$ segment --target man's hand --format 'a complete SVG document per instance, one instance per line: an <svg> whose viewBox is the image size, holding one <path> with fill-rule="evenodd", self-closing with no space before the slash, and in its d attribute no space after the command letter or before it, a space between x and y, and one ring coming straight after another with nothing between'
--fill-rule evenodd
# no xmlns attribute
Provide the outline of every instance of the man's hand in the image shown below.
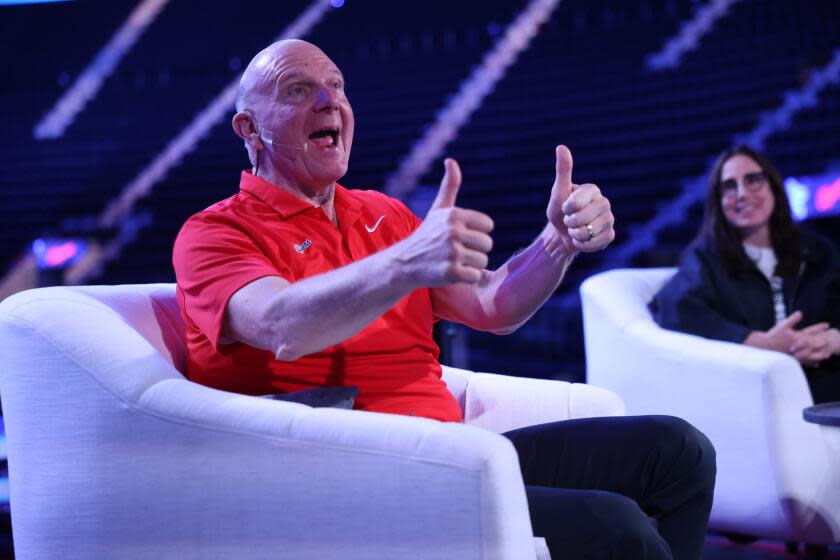
<svg viewBox="0 0 840 560"><path fill-rule="evenodd" d="M418 286L436 287L459 282L474 284L480 281L488 261L487 253L492 249L493 242L489 234L494 226L492 219L484 213L457 207L455 203L461 182L461 171L455 159L445 159L445 172L437 196L420 227L409 237L400 242L399 260L405 267L405 272L410 281Z"/></svg>
<svg viewBox="0 0 840 560"><path fill-rule="evenodd" d="M615 237L613 216L608 199L603 196L597 186L593 184L578 185L573 183L571 176L573 163L571 154L567 147L560 145L556 147L556 175L547 209L548 220L557 229L569 253L578 251L589 252L599 251L611 243Z"/></svg>

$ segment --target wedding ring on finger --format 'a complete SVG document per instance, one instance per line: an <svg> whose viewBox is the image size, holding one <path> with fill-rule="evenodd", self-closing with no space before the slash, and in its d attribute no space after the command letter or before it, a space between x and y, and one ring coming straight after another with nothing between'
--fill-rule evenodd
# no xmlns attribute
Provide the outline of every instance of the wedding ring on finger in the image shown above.
<svg viewBox="0 0 840 560"><path fill-rule="evenodd" d="M585 227L587 231L588 235L588 240L586 241L591 241L594 237L595 236L592 225L588 223Z"/></svg>

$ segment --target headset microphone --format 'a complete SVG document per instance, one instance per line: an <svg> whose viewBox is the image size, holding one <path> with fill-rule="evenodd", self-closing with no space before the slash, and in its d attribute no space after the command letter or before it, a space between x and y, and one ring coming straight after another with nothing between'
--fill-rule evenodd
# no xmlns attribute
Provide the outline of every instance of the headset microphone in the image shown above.
<svg viewBox="0 0 840 560"><path fill-rule="evenodd" d="M266 144L273 147L273 136L271 132L272 131L260 129L258 131L259 138Z"/></svg>

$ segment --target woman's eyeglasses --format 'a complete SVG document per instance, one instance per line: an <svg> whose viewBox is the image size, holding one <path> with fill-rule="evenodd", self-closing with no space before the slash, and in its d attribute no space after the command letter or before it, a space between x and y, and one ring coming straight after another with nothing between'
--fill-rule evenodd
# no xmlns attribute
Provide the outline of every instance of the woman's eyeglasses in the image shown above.
<svg viewBox="0 0 840 560"><path fill-rule="evenodd" d="M767 175L762 171L758 171L756 172L748 173L743 176L742 182L746 190L750 192L755 192L762 188L767 182ZM730 178L720 183L720 187L721 195L733 194L737 191L738 185L738 181L734 178Z"/></svg>

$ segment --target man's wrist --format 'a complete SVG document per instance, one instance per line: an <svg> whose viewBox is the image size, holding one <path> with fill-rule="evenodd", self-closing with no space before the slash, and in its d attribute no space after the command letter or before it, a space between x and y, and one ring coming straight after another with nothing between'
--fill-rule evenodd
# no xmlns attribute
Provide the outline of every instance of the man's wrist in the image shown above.
<svg viewBox="0 0 840 560"><path fill-rule="evenodd" d="M381 259L378 267L375 267L376 273L381 275L381 280L385 283L392 286L401 286L408 292L420 287L414 264L414 259L406 238L390 246L371 257Z"/></svg>
<svg viewBox="0 0 840 560"><path fill-rule="evenodd" d="M542 242L543 248L548 256L559 264L563 264L567 267L577 255L580 251L572 245L571 240L567 233L559 231L550 221L539 235Z"/></svg>

